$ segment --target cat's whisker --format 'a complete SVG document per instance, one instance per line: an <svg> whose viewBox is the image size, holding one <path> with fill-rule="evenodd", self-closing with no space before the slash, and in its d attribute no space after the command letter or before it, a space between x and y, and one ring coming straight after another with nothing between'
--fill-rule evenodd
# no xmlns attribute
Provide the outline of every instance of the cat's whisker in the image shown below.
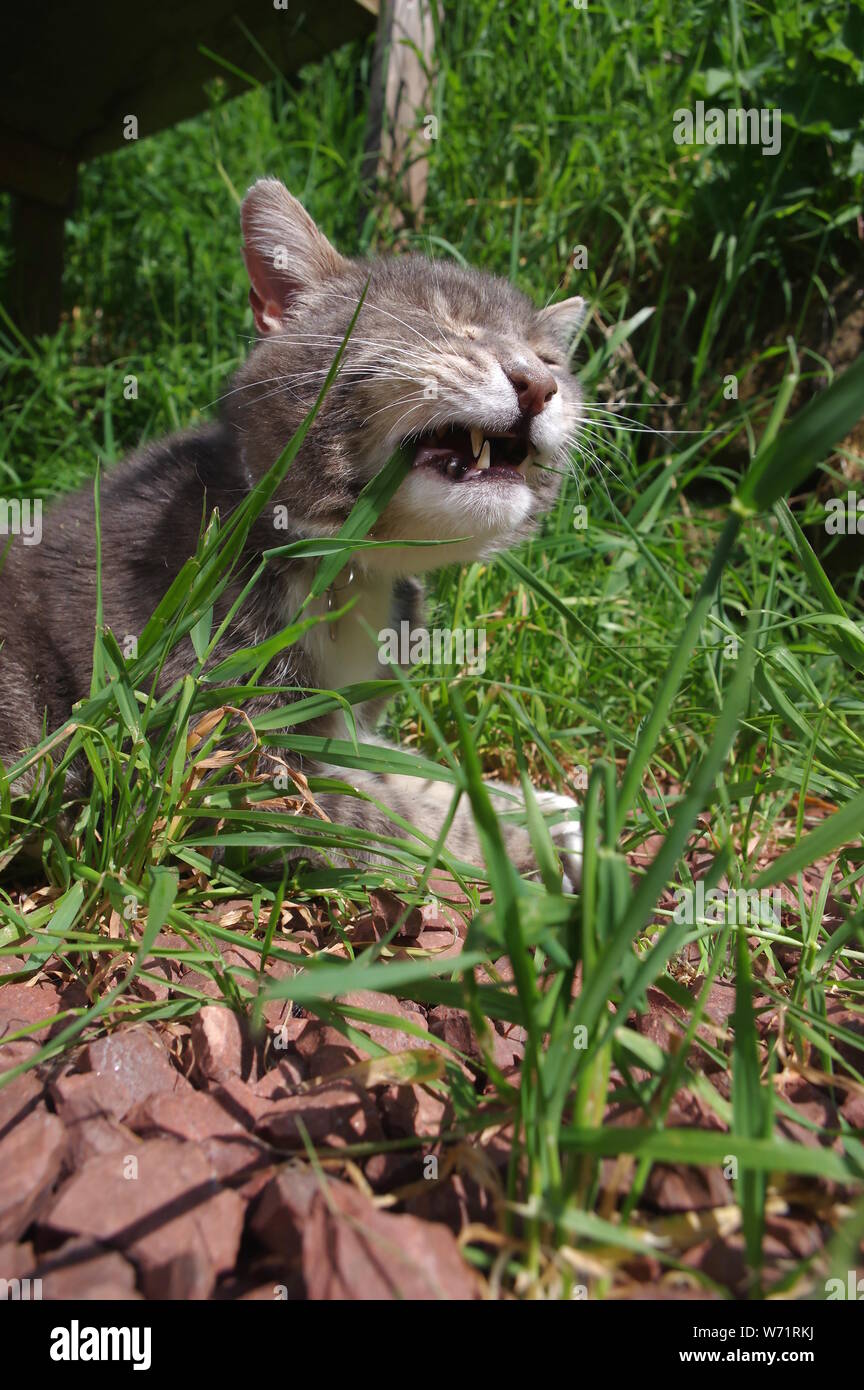
<svg viewBox="0 0 864 1390"><path fill-rule="evenodd" d="M400 325L408 331L413 333L425 343L433 352L437 352L436 345L415 327L397 315L377 304L367 299L364 303L364 308L368 307L375 311L384 315ZM351 296L339 294L338 297L354 302ZM333 291L334 295L338 292Z"/></svg>
<svg viewBox="0 0 864 1390"><path fill-rule="evenodd" d="M583 426L582 436L586 441L593 440L598 446L620 458L625 465L630 462L628 456L620 446L616 444L601 432L588 426ZM616 477L616 481L621 481L614 472L611 466L607 464L607 469Z"/></svg>
<svg viewBox="0 0 864 1390"><path fill-rule="evenodd" d="M658 435L696 435L710 433L710 430L684 430L670 429L659 430L640 421L635 421L616 412L594 407L581 401L580 406L580 412L603 422L608 428L617 429L634 433L648 433ZM625 421L624 425L619 425L617 421Z"/></svg>
<svg viewBox="0 0 864 1390"><path fill-rule="evenodd" d="M218 397L202 406L201 409L210 409L238 393L249 390L258 385L266 385L284 379L280 376L258 381L239 385L224 393Z"/></svg>
<svg viewBox="0 0 864 1390"><path fill-rule="evenodd" d="M364 417L362 423L367 424L376 416L388 410L395 409L409 401L419 403L427 398L421 390L416 392L407 394L377 409ZM406 414L418 407L412 404L393 425L394 431Z"/></svg>
<svg viewBox="0 0 864 1390"><path fill-rule="evenodd" d="M614 473L612 470L602 464L595 451L587 440L583 440L575 445L578 453L589 458L598 479L604 488L607 497L611 502L611 497L606 479L606 472Z"/></svg>
<svg viewBox="0 0 864 1390"><path fill-rule="evenodd" d="M292 395L296 399L300 399L299 391L306 387L314 387L314 383L326 375L326 371L320 374L316 372L273 379L281 382L273 391L263 393L252 400L250 405L256 405L282 392ZM394 372L390 372L382 375L379 379L387 381L401 380L412 385L417 385L416 381L407 375ZM362 378L366 380L370 379L367 373L362 373ZM250 383L250 385L263 384L268 383Z"/></svg>

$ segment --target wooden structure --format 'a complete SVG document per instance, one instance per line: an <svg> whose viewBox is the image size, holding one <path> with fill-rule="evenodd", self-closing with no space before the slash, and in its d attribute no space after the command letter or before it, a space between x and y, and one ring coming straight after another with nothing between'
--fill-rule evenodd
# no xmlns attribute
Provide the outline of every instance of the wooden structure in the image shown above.
<svg viewBox="0 0 864 1390"><path fill-rule="evenodd" d="M4 18L4 41L0 58L0 188L14 194L12 223L13 269L4 296L14 319L27 334L54 331L60 315L64 219L73 205L78 163L123 145L128 136L128 117L135 117L139 139L198 113L207 107L206 83L221 76L232 95L248 90L250 78L268 83L276 70L287 75L348 41L374 30L379 0L199 0L150 0L143 8L120 4L115 0L40 0L8 8Z"/></svg>
<svg viewBox="0 0 864 1390"><path fill-rule="evenodd" d="M431 141L438 138L432 78L435 22L443 23L439 0L380 0L375 60L372 74L364 175L368 182L381 178L387 187L399 189L400 205L389 208L391 221L400 226L407 215L418 225L421 220L428 178L428 153Z"/></svg>

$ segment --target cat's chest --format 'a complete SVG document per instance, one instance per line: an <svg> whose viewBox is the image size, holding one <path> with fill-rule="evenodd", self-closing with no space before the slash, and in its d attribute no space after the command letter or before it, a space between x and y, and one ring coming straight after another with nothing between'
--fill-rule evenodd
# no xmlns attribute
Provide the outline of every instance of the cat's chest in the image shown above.
<svg viewBox="0 0 864 1390"><path fill-rule="evenodd" d="M301 637L309 684L319 688L336 690L351 685L385 677L390 673L379 659L381 644L395 619L394 586L392 576L370 576L356 573L349 581L350 570L345 569L333 589L306 610L308 615L322 617L352 603L350 610L338 619L318 623ZM296 614L303 597L295 591L286 597L286 610Z"/></svg>

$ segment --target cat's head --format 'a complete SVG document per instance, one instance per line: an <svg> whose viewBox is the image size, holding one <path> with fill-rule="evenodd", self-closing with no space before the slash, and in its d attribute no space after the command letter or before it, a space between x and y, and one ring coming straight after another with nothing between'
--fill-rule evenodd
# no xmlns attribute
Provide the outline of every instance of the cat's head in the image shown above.
<svg viewBox="0 0 864 1390"><path fill-rule="evenodd" d="M295 198L276 180L260 180L250 190L243 203L244 255L251 283L250 298L260 338L228 398L227 414L240 438L246 464L254 477L272 464L315 399L365 288L366 295L336 380L277 497L298 533L334 531L344 522L359 493L402 442L410 451L414 466L374 529L378 539L453 540L447 547L411 550L411 568L417 570L488 553L524 537L557 496L579 425L581 395L568 364L568 346L584 315L583 300L573 299L539 310L507 281L449 263L413 255L361 262L341 257ZM405 568L405 559L380 550L373 563Z"/></svg>

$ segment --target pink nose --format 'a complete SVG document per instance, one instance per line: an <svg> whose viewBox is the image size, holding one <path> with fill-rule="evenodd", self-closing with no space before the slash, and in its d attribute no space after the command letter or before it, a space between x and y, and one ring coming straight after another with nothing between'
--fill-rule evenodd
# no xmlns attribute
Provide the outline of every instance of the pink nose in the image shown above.
<svg viewBox="0 0 864 1390"><path fill-rule="evenodd" d="M520 410L526 417L532 417L540 414L548 403L557 392L557 385L553 376L549 373L533 367L522 367L505 372L515 390Z"/></svg>

